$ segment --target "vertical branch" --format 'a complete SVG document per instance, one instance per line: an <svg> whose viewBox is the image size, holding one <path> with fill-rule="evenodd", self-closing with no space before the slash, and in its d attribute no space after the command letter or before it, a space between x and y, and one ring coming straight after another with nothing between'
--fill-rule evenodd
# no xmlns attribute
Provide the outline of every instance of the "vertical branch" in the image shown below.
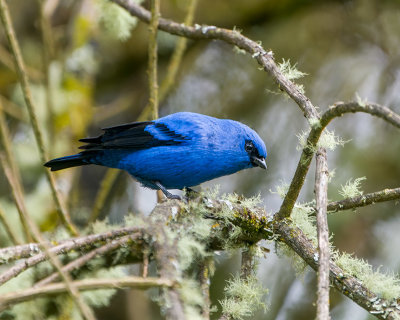
<svg viewBox="0 0 400 320"><path fill-rule="evenodd" d="M160 0L151 0L151 17L149 31L149 63L148 67L149 81L149 88L150 94L149 101L150 107L152 110L152 119L158 119L158 91L157 68L157 34L160 12Z"/></svg>
<svg viewBox="0 0 400 320"><path fill-rule="evenodd" d="M160 101L163 101L170 90L175 81L177 73L183 57L183 55L186 49L187 43L187 37L179 37L170 61L168 66L166 75L161 84L160 88L159 97ZM188 26L192 25L195 11L197 6L198 0L191 0L188 6L188 10L186 16L184 20L184 25Z"/></svg>
<svg viewBox="0 0 400 320"><path fill-rule="evenodd" d="M317 152L316 157L316 173L315 188L316 198L317 220L318 241L319 263L318 270L317 313L316 320L325 320L330 319L329 310L329 275L330 265L329 267L330 256L329 235L327 217L327 206L328 172L326 151L324 148L320 148Z"/></svg>
<svg viewBox="0 0 400 320"><path fill-rule="evenodd" d="M242 252L240 275L241 278L246 280L247 279L254 274L255 268L255 262L254 255L250 247L249 248L245 248Z"/></svg>
<svg viewBox="0 0 400 320"><path fill-rule="evenodd" d="M187 37L179 37L173 53L169 62L166 75L161 84L159 92L159 102L164 100L171 88L175 81L178 70L180 65L182 61L183 55L186 49L187 43ZM183 24L188 26L193 23L194 13L197 6L198 0L190 0L188 7L188 11ZM147 120L152 117L150 116L152 109L150 103L148 103L139 116L137 121L142 121Z"/></svg>
<svg viewBox="0 0 400 320"><path fill-rule="evenodd" d="M162 224L155 222L152 233L154 242L155 259L160 277L169 279L175 281L180 278L179 275L179 264L177 256L177 252L174 239L169 239ZM182 301L178 291L176 288L165 288L164 298L165 300L165 311L167 320L182 320L186 319Z"/></svg>
<svg viewBox="0 0 400 320"><path fill-rule="evenodd" d="M8 43L14 58L18 76L21 83L23 94L27 107L31 123L39 151L41 163L46 162L47 157L42 135L36 116L28 79L21 53L12 25L9 10L5 0L0 0L0 18L4 27ZM78 233L69 216L61 200L61 198L56 188L54 178L49 170L45 169L46 176L50 185L52 193L57 209L64 224L73 235L77 235Z"/></svg>
<svg viewBox="0 0 400 320"><path fill-rule="evenodd" d="M211 304L209 288L210 290L210 270L212 262L212 258L208 257L200 264L199 277L201 290L203 298L202 315L203 319L210 319L210 306Z"/></svg>
<svg viewBox="0 0 400 320"><path fill-rule="evenodd" d="M157 43L157 35L160 12L160 0L151 0L151 18L149 26L149 46L148 50L149 60L148 64L149 86L149 107L151 111L152 109L151 116L152 119L158 119L158 106L159 102L158 97L158 86L157 67L157 63L158 59L157 52L158 48ZM163 199L163 195L161 190L157 190L157 203L161 202Z"/></svg>

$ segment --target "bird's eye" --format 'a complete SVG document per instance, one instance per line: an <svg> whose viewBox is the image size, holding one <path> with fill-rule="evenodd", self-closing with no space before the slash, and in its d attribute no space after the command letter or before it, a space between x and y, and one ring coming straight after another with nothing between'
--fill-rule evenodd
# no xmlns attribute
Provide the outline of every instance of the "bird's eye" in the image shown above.
<svg viewBox="0 0 400 320"><path fill-rule="evenodd" d="M254 147L253 143L250 141L246 141L245 146L245 151L249 153L251 153L253 151Z"/></svg>

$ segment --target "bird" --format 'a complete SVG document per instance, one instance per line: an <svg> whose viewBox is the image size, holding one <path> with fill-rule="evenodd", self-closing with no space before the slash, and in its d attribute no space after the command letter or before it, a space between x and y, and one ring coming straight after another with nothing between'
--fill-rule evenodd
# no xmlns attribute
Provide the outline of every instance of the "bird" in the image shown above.
<svg viewBox="0 0 400 320"><path fill-rule="evenodd" d="M145 187L157 190L161 190L168 199L181 199L181 197L170 193L169 189L191 190L192 187L213 179L234 173L244 169L256 167L267 169L266 161L267 151L265 144L258 134L252 129L243 123L228 119L221 119L193 112L178 112L150 121L129 123L103 128L104 133L96 137L84 138L78 141L86 143L78 148L84 151L75 154L58 158L48 161L44 165L54 171L72 167L92 164L124 170Z"/></svg>

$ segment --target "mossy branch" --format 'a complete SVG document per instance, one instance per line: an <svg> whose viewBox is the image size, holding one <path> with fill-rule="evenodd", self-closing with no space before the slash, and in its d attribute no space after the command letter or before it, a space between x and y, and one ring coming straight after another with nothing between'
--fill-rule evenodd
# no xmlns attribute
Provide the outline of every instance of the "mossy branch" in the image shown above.
<svg viewBox="0 0 400 320"><path fill-rule="evenodd" d="M339 201L329 202L327 209L330 213L347 210L354 209L361 207L367 206L376 203L396 200L400 200L400 188L395 188L393 189L386 189L379 191L362 195L344 199Z"/></svg>
<svg viewBox="0 0 400 320"><path fill-rule="evenodd" d="M332 120L347 113L363 112L380 118L391 124L397 128L400 128L400 116L388 108L377 104L367 104L361 105L357 102L351 102L349 103L339 103L331 107L323 113L318 124L313 126L308 136L306 145L303 149L294 176L278 213L278 217L282 219L289 216L294 206L304 182L320 137L323 131Z"/></svg>
<svg viewBox="0 0 400 320"><path fill-rule="evenodd" d="M203 199L191 200L193 206L199 205L202 213L218 221L218 227L213 227L207 238L208 242L208 250L221 250L224 246L226 240L232 232L232 226L240 227L243 231L233 241L238 246L245 246L251 243L256 243L262 239L267 239L284 242L291 248L309 265L317 271L318 265L318 250L299 228L293 227L288 220L274 220L268 216L263 208L257 207L250 208L242 204L240 200L232 202L225 200ZM384 319L383 314L389 315L386 319L395 319L400 313L395 302L381 299L367 288L356 278L330 261L330 282L341 292L370 312L374 313L383 310L382 314L375 315L380 319ZM52 246L51 250L56 254L65 253L72 250L86 250L93 247L95 243L101 243L110 239L117 239L136 232L143 232L152 238L155 232L146 231L146 227L127 227L101 234L65 240L62 244ZM0 249L0 256L5 255L10 257L10 261L19 256L27 257L31 254L36 254L10 269L26 264L30 267L46 259L46 255L40 252L38 245L32 244ZM177 213L186 214L186 205L177 201L171 201L159 204L155 208L157 215L162 215L168 219ZM135 245L130 247L130 256L135 257L132 261L141 262L143 250L148 247L140 240L135 242ZM224 216L228 215L226 220L220 216L224 211ZM0 279L4 280L3 274Z"/></svg>

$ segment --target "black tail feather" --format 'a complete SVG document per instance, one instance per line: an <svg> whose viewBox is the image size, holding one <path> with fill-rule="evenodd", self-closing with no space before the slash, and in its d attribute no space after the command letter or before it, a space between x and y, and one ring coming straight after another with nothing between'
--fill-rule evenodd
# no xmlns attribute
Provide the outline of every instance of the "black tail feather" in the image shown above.
<svg viewBox="0 0 400 320"><path fill-rule="evenodd" d="M75 154L77 155L73 155L54 159L49 161L44 164L44 166L51 168L51 171L56 171L72 167L86 165L91 163L87 161L88 159L87 155L83 154Z"/></svg>

